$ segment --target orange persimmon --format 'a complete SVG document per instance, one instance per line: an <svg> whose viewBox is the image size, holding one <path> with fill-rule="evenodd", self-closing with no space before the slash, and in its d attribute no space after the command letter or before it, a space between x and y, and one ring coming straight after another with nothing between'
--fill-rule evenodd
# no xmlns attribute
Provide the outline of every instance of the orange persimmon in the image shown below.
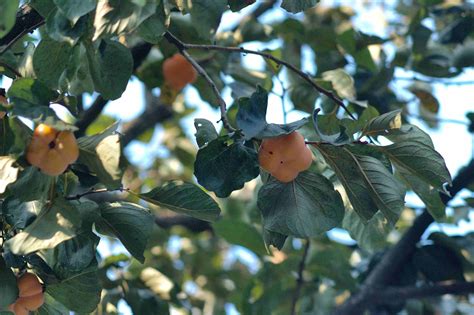
<svg viewBox="0 0 474 315"><path fill-rule="evenodd" d="M44 173L51 176L60 175L67 169L68 165L76 161L79 155L79 150L75 136L71 131L59 131L45 124L41 124L36 127L32 138L27 149L26 158L29 163L37 167Z"/></svg>
<svg viewBox="0 0 474 315"><path fill-rule="evenodd" d="M197 78L197 72L189 61L185 57L178 53L176 53L171 57L165 60L162 66L163 74L165 82L168 86L174 90L179 91L183 89L187 84L194 82Z"/></svg>
<svg viewBox="0 0 474 315"><path fill-rule="evenodd" d="M278 180L285 183L293 181L297 177L299 173L309 168L312 162L312 151L306 146L304 138L301 134L295 131L290 134L272 138L264 139L261 144L258 155L259 162L260 166Z"/></svg>
<svg viewBox="0 0 474 315"><path fill-rule="evenodd" d="M14 303L10 305L8 309L16 315L28 315L30 311L34 311L41 307L44 303L44 296L43 289L42 285L34 274L30 273L26 273L18 279L17 283L19 291L19 297Z"/></svg>

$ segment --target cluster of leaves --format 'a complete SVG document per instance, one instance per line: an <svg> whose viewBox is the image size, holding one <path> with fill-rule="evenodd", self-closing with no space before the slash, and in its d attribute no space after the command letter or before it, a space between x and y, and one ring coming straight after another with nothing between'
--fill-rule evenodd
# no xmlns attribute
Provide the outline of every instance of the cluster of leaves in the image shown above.
<svg viewBox="0 0 474 315"><path fill-rule="evenodd" d="M281 7L292 14L306 10L303 16L288 15L285 19L265 24L254 18L246 19L230 32L216 33L225 10L239 11L256 1L216 0L88 1L30 0L28 4L44 18L40 42L28 37L4 51L0 45L0 74L15 79L7 92L9 104L0 105L8 114L0 122L0 221L2 257L0 261L0 311L15 299L16 282L12 270L32 269L46 285L46 301L39 314L116 313L119 301L124 300L135 314L168 314L170 306L184 310L213 308L214 313L223 312L229 302L245 314L289 314L291 305L288 297L295 287L292 271L297 270L302 250L299 238L311 238L312 246L306 267L311 275L301 293L300 309L312 314L326 314L361 282L380 257L371 253L387 246L387 234L394 233L395 223L401 232L411 223L401 214L412 213L403 205L407 189L416 192L436 221L447 220L440 194L452 180L442 157L437 153L429 135L414 125L404 123L403 110L407 104L390 85L396 67L403 67L429 77L451 78L472 65L473 10L467 6L438 7L442 1L414 1L409 12L402 2L395 10L410 23L390 26L397 35L397 41L359 32L350 21L354 13L346 7L311 9L318 0L283 0ZM145 173L126 162L116 124L104 128L109 119L103 115L78 142L81 156L65 173L53 179L27 163L24 156L32 131L19 116L63 130L78 130L74 125L61 121L48 105L59 102L80 119L83 113L82 94L96 92L109 101L120 97L134 74L150 89L164 86L161 69L164 60L178 49L161 37L168 30L185 43L238 46L255 40L263 44L278 39L282 47L265 52L301 68L303 46L314 52L316 69L313 82L333 93L333 99L322 95L298 74L286 71L270 60L259 70L244 67L241 55L217 51L197 51L192 53L220 90L230 87L234 101L228 112L229 120L238 130L232 133L218 132L208 119L195 119L197 151L178 122L192 110L176 96L161 88L160 101L173 109L174 116L163 125L167 157L159 157ZM441 233L431 233L430 244L418 248L394 285L410 285L420 281L465 280L473 270L471 236L449 237ZM316 162L291 183L281 183L259 169L257 151L260 140L287 134L298 130L306 136ZM309 116L288 124L274 124L266 122L268 97L277 81L284 85L293 108ZM154 225L155 209L167 210L209 222L221 218L212 224L213 233L191 235L184 229L163 230ZM19 1L6 1L0 5L0 40L13 28ZM440 107L429 86L417 84L410 89L427 111L437 113ZM117 238L130 253L100 257L97 250L100 239ZM344 228L359 245L356 249L331 241L324 233L334 228ZM229 262L236 247L227 244L237 245L249 249L260 268L253 269L239 261ZM82 198L102 190L121 190L125 182L135 189L110 201ZM201 76L193 85L203 100L218 108L212 89ZM145 43L154 49L142 64L135 49ZM335 98L342 98L355 119L345 117ZM390 42L396 50L395 58L385 56L382 45ZM194 176L203 188L221 198L218 202L192 181ZM428 29L422 21L434 18L436 29ZM360 264L350 262L355 253L363 258ZM375 46L381 54L378 59L370 52ZM146 142L152 128L138 138ZM255 178L260 175L262 183L255 189ZM399 310L403 305L389 306L389 311ZM323 112L313 108L318 101ZM282 250L274 253L270 245Z"/></svg>

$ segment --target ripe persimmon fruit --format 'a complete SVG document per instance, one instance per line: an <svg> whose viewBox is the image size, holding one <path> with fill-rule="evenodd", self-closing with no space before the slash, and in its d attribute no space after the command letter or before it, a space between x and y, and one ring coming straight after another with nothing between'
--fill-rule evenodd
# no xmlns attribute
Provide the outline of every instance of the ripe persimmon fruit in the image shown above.
<svg viewBox="0 0 474 315"><path fill-rule="evenodd" d="M261 144L259 149L258 156L260 166L278 180L285 183L293 181L297 177L299 173L309 168L312 162L312 151L306 146L304 138L301 134L295 131L290 134L272 138L264 139Z"/></svg>
<svg viewBox="0 0 474 315"><path fill-rule="evenodd" d="M34 311L41 307L44 303L44 297L43 288L38 278L34 274L30 273L26 273L18 279L17 283L19 291L19 297L14 303L10 305L8 309L16 315L28 315L30 311Z"/></svg>
<svg viewBox="0 0 474 315"><path fill-rule="evenodd" d="M194 82L197 78L197 72L192 65L182 54L176 53L171 57L167 59L163 62L162 69L165 82L168 86L174 90L179 91L183 89L187 84Z"/></svg>
<svg viewBox="0 0 474 315"><path fill-rule="evenodd" d="M32 139L27 148L26 158L29 163L37 167L44 173L51 176L56 176L61 174L67 169L68 165L76 161L79 155L79 150L75 136L71 131L59 131L45 124L40 124L35 128Z"/></svg>

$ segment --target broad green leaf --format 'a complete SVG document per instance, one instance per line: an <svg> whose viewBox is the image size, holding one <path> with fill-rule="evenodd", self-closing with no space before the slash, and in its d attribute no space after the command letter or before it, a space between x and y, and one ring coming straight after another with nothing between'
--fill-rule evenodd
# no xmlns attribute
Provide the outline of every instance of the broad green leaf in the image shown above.
<svg viewBox="0 0 474 315"><path fill-rule="evenodd" d="M120 166L121 150L120 138L119 135L114 133L118 125L112 125L101 133L96 135L83 137L78 139L78 143L80 152L79 158L77 162L86 165L88 169L98 177L103 184L112 189L117 188L121 186L122 171Z"/></svg>
<svg viewBox="0 0 474 315"><path fill-rule="evenodd" d="M258 232L256 228L249 224L241 221L237 221L229 219L225 219L215 222L212 226L217 235L225 239L229 243L242 246L248 249L261 256L266 255L266 250L263 242L262 235Z"/></svg>
<svg viewBox="0 0 474 315"><path fill-rule="evenodd" d="M94 92L94 84L89 67L89 63L87 57L87 52L82 42L74 47L70 57L71 58L68 67L63 75L60 79L60 87L64 90L66 90L73 95L79 95L85 92L90 93Z"/></svg>
<svg viewBox="0 0 474 315"><path fill-rule="evenodd" d="M18 199L24 201L29 201L41 199L45 199L48 193L53 182L53 178L43 173L36 167L31 166L24 169L19 175L16 181L8 186L9 191Z"/></svg>
<svg viewBox="0 0 474 315"><path fill-rule="evenodd" d="M268 95L267 91L259 86L258 85L256 92L252 94L250 98L241 98L238 100L239 108L237 115L237 126L243 131L246 140L254 138L260 139L265 138L275 137L292 133L294 131L300 128L308 122L307 117L289 124L269 124L266 122L266 118Z"/></svg>
<svg viewBox="0 0 474 315"><path fill-rule="evenodd" d="M16 161L17 160L9 156L0 156L0 194L3 194L7 188L8 185L16 181L17 180L18 174L19 169L18 168L13 166L13 165Z"/></svg>
<svg viewBox="0 0 474 315"><path fill-rule="evenodd" d="M228 0L228 5L229 3L230 9L234 12L239 11L247 6L248 6L256 2L256 0Z"/></svg>
<svg viewBox="0 0 474 315"><path fill-rule="evenodd" d="M328 143L341 145L342 144L346 144L352 142L352 138L346 133L346 129L337 118L336 115L318 115L320 109L316 109L313 113L313 125L315 129L317 135L321 141ZM321 124L324 129L335 131L331 134L326 134L320 127ZM337 128L339 130L334 130Z"/></svg>
<svg viewBox="0 0 474 315"><path fill-rule="evenodd" d="M66 278L62 279L57 283L53 283L46 286L46 293L65 306L71 311L79 313L90 313L95 310L100 300L100 294L102 290L99 283L99 279L97 271L97 263L93 262L88 268L81 271L80 273L74 274Z"/></svg>
<svg viewBox="0 0 474 315"><path fill-rule="evenodd" d="M368 221L364 220L352 209L347 209L343 220L342 227L349 232L350 236L356 241L361 248L370 252L375 252L383 248L387 245L386 237L392 229L393 225L390 224L383 214L379 211L374 214Z"/></svg>
<svg viewBox="0 0 474 315"><path fill-rule="evenodd" d="M45 201L37 200L26 202L22 202L18 199L9 197L4 200L2 204L2 212L5 217L6 222L16 229L24 229L33 222L38 215L45 204Z"/></svg>
<svg viewBox="0 0 474 315"><path fill-rule="evenodd" d="M145 289L136 288L132 287L125 294L124 299L130 307L134 314L164 315L169 315L169 307L167 303L158 299L152 291Z"/></svg>
<svg viewBox="0 0 474 315"><path fill-rule="evenodd" d="M258 194L258 207L262 213L264 228L285 235L292 235L298 237L314 237L335 227L340 225L344 214L344 208L341 197L338 192L334 190L332 183L324 177L318 174L307 171L299 174L295 180L289 183L282 183L273 178L263 185Z"/></svg>
<svg viewBox="0 0 474 315"><path fill-rule="evenodd" d="M165 9L162 1L161 1L157 8L155 13L144 21L137 29L138 35L146 41L151 43L156 44L161 40L163 35L166 31L169 24L169 15L165 13Z"/></svg>
<svg viewBox="0 0 474 315"><path fill-rule="evenodd" d="M404 199L405 191L403 185L394 178L381 161L375 158L368 156L359 156L354 154L347 147L338 147L330 145L320 144L317 148L334 171L345 190L354 209L361 218L366 221L370 219L379 209L391 223L395 223L398 219L400 213L404 206Z"/></svg>
<svg viewBox="0 0 474 315"><path fill-rule="evenodd" d="M289 91L290 99L293 104L295 109L302 110L309 113L313 112L316 102L319 96L319 92L310 84L306 80L298 79L291 85L291 89Z"/></svg>
<svg viewBox="0 0 474 315"><path fill-rule="evenodd" d="M298 13L313 7L320 1L318 0L283 0L281 7L285 9L287 11L293 13Z"/></svg>
<svg viewBox="0 0 474 315"><path fill-rule="evenodd" d="M115 235L122 243L129 252L138 260L143 263L145 258L143 255L146 245L151 234L154 222L153 217L149 210L136 204L125 202L115 202L113 203L106 203L100 204L100 210L101 218L96 222L96 226L99 232L104 232Z"/></svg>
<svg viewBox="0 0 474 315"><path fill-rule="evenodd" d="M271 245L275 247L280 251L283 247L287 238L287 235L285 235L275 232L265 229L263 229L263 234L265 243L267 247Z"/></svg>
<svg viewBox="0 0 474 315"><path fill-rule="evenodd" d="M378 146L379 150L388 156L392 162L412 174L417 176L427 183L431 185L437 189L442 190L444 183L451 183L451 176L445 164L443 157L429 145L415 140L409 140L397 142L387 146Z"/></svg>
<svg viewBox="0 0 474 315"><path fill-rule="evenodd" d="M89 70L94 83L95 89L106 99L114 100L120 97L124 91L132 74L133 66L133 59L130 50L118 42L110 40L102 40L97 50L90 45L87 48L87 57L89 65Z"/></svg>
<svg viewBox="0 0 474 315"><path fill-rule="evenodd" d="M146 201L159 206L176 212L181 213L203 220L212 221L216 220L220 213L220 209L217 203L199 187L193 184L175 180L164 183L161 187L157 187L149 192L137 195Z"/></svg>
<svg viewBox="0 0 474 315"><path fill-rule="evenodd" d="M17 284L17 280L11 268L7 266L2 256L0 254L0 309L6 307L14 302L18 297L19 292Z"/></svg>
<svg viewBox="0 0 474 315"><path fill-rule="evenodd" d="M74 237L58 245L54 250L54 254L56 262L54 269L64 270L66 272L73 272L71 273L79 272L87 268L92 263L96 256L96 248L100 238L93 233L88 232L86 233L81 233Z"/></svg>
<svg viewBox="0 0 474 315"><path fill-rule="evenodd" d="M198 145L200 147L202 147L209 142L217 138L218 134L213 124L208 120L200 118L196 119L195 118L194 124L196 131L195 137Z"/></svg>
<svg viewBox="0 0 474 315"><path fill-rule="evenodd" d="M199 150L197 154L194 166L194 173L199 183L208 190L215 192L217 196L222 198L230 195L235 190L241 189L247 181L251 180L259 175L259 169L256 151L240 142L236 142L229 144L230 139L225 136L213 140Z"/></svg>
<svg viewBox="0 0 474 315"><path fill-rule="evenodd" d="M89 16L84 16L80 18L73 24L64 13L60 10L54 9L48 16L46 20L46 29L48 36L56 41L69 43L71 46L75 45L80 38L88 31L89 25Z"/></svg>
<svg viewBox="0 0 474 315"><path fill-rule="evenodd" d="M37 315L61 315L66 314L69 312L67 308L65 306L58 302L47 293L45 293L44 297L45 301L43 305L36 311Z"/></svg>
<svg viewBox="0 0 474 315"><path fill-rule="evenodd" d="M16 12L18 8L19 4L19 0L11 0L7 1L0 1L0 38L1 38L7 34L13 27L15 23L16 19Z"/></svg>
<svg viewBox="0 0 474 315"><path fill-rule="evenodd" d="M222 15L227 8L227 0L193 0L192 3L187 4L189 11L191 15L191 20L194 26L200 35L203 39L207 39L214 36L219 26L221 19Z"/></svg>
<svg viewBox="0 0 474 315"><path fill-rule="evenodd" d="M43 82L49 87L53 89L57 89L59 84L59 80L62 74L68 65L72 48L68 43L58 42L46 37L47 38L43 38L35 50L33 57L33 68L38 79Z"/></svg>
<svg viewBox="0 0 474 315"><path fill-rule="evenodd" d="M399 166L397 166L396 171L399 176L406 184L406 185L416 193L424 203L427 209L436 221L440 221L445 219L445 206L439 194L439 190L425 182L411 172L406 170Z"/></svg>
<svg viewBox="0 0 474 315"><path fill-rule="evenodd" d="M137 1L129 0L123 0L119 1L109 0L98 0L93 22L95 30L93 40L94 41L101 37L109 37L132 31L136 28L149 17L155 13L156 7L156 1L147 1L143 7L135 2Z"/></svg>
<svg viewBox="0 0 474 315"><path fill-rule="evenodd" d="M373 136L382 135L386 135L390 133L390 131L399 129L402 127L401 114L401 110L396 110L381 115L370 120L365 126L363 131L364 135Z"/></svg>
<svg viewBox="0 0 474 315"><path fill-rule="evenodd" d="M97 0L84 0L80 1L58 0L53 0L57 7L75 24L79 18L95 9Z"/></svg>
<svg viewBox="0 0 474 315"><path fill-rule="evenodd" d="M17 234L6 242L12 253L19 255L25 255L39 250L53 248L62 242L70 239L75 236L77 228L81 226L80 218L76 209L66 201L62 199L55 199L53 204L45 205L42 210L33 223L29 225L21 232Z"/></svg>
<svg viewBox="0 0 474 315"><path fill-rule="evenodd" d="M356 92L354 84L354 80L347 72L342 69L337 69L333 70L330 70L322 73L322 78L327 81L331 82L333 88L341 98L350 100L354 100L356 96Z"/></svg>

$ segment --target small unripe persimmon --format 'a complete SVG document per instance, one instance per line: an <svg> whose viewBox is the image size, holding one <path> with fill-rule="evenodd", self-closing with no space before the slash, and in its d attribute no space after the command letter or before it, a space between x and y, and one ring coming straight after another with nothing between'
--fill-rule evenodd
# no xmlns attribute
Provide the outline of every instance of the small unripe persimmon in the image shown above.
<svg viewBox="0 0 474 315"><path fill-rule="evenodd" d="M34 274L30 273L26 273L20 277L17 282L19 293L19 298L12 304L7 308L16 315L28 315L30 311L34 311L40 308L44 303L44 297L43 288L38 278Z"/></svg>
<svg viewBox="0 0 474 315"><path fill-rule="evenodd" d="M301 134L296 131L289 134L278 137L265 139L262 142L259 150L258 157L260 166L278 180L285 183L293 181L297 177L299 173L309 168L312 162L312 151L306 146L304 138Z"/></svg>
<svg viewBox="0 0 474 315"><path fill-rule="evenodd" d="M61 174L67 169L68 165L76 161L79 155L79 150L75 136L71 131L59 131L45 124L41 124L36 127L32 138L27 149L26 158L29 163L37 167L44 173L51 176L56 176Z"/></svg>
<svg viewBox="0 0 474 315"><path fill-rule="evenodd" d="M177 91L182 90L187 84L192 83L197 79L197 72L192 65L183 55L177 53L164 61L162 67L164 79L166 84L171 88Z"/></svg>

